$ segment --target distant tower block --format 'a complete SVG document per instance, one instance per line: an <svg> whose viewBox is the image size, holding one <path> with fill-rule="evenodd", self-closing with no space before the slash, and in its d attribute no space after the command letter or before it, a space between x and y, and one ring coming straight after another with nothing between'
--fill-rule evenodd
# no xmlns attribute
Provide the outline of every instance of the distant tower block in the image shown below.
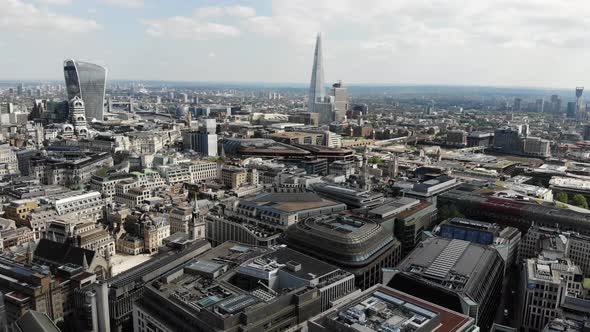
<svg viewBox="0 0 590 332"><path fill-rule="evenodd" d="M576 95L576 112L580 112L581 110L581 102L582 102L581 98L584 88L585 87L576 87L575 93Z"/></svg>

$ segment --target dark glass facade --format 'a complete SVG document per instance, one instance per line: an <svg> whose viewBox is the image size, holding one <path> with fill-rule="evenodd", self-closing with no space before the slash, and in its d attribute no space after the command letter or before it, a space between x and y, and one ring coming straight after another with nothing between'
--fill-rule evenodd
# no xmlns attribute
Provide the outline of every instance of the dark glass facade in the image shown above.
<svg viewBox="0 0 590 332"><path fill-rule="evenodd" d="M88 120L96 119L102 121L104 115L103 111L106 80L107 73L106 68L90 63L72 60L66 60L64 63L64 74L68 99L72 99L76 96L82 98L85 104L85 113Z"/></svg>

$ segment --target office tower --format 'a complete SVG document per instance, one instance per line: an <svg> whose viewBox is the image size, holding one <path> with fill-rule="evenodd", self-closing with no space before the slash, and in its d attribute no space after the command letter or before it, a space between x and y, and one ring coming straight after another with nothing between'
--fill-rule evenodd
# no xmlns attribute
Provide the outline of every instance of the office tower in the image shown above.
<svg viewBox="0 0 590 332"><path fill-rule="evenodd" d="M583 136L584 140L589 141L590 141L590 124L585 124L584 127Z"/></svg>
<svg viewBox="0 0 590 332"><path fill-rule="evenodd" d="M352 117L355 118L359 118L368 115L368 105L366 104L357 104L353 106L352 113Z"/></svg>
<svg viewBox="0 0 590 332"><path fill-rule="evenodd" d="M23 83L19 83L17 87L17 94L18 96L22 96L23 94L24 88Z"/></svg>
<svg viewBox="0 0 590 332"><path fill-rule="evenodd" d="M107 100L107 112L110 113L111 113L113 109L112 100L110 96Z"/></svg>
<svg viewBox="0 0 590 332"><path fill-rule="evenodd" d="M334 121L334 109L333 96L327 96L322 100L314 103L314 109L319 115L319 120L320 124L328 124Z"/></svg>
<svg viewBox="0 0 590 332"><path fill-rule="evenodd" d="M310 112L319 112L316 109L316 104L319 100L323 100L325 97L325 88L323 67L321 34L317 34L316 45L314 53L314 58L309 94L308 107Z"/></svg>
<svg viewBox="0 0 590 332"><path fill-rule="evenodd" d="M544 111L544 99L542 98L538 99L537 98L535 105L535 111L541 113Z"/></svg>
<svg viewBox="0 0 590 332"><path fill-rule="evenodd" d="M576 87L575 91L576 99L576 113L582 112L581 111L582 105L582 101L581 97L584 89L584 87Z"/></svg>
<svg viewBox="0 0 590 332"><path fill-rule="evenodd" d="M556 114L560 113L561 109L561 100L558 95L552 95L550 101L551 107L550 111L555 114Z"/></svg>
<svg viewBox="0 0 590 332"><path fill-rule="evenodd" d="M517 154L522 152L522 144L520 140L520 134L517 130L510 128L501 128L495 130L494 135L494 140L493 145L496 149L505 153L513 153Z"/></svg>
<svg viewBox="0 0 590 332"><path fill-rule="evenodd" d="M331 95L334 97L334 106L333 110L334 114L334 121L341 122L345 120L348 109L348 97L347 88L343 87L342 80L332 85Z"/></svg>
<svg viewBox="0 0 590 332"><path fill-rule="evenodd" d="M463 130L459 129L460 130L451 130L447 132L447 139L446 141L448 145L457 146L465 146L467 143L467 134L468 133Z"/></svg>
<svg viewBox="0 0 590 332"><path fill-rule="evenodd" d="M584 276L579 267L573 264L569 259L560 257L545 257L541 254L538 258L528 259L525 261L524 272L521 286L522 292L522 308L521 306L522 316L521 329L524 331L541 331L553 318L558 317L566 296L572 297L577 302L583 302L582 298L576 298L576 295L581 295L583 291Z"/></svg>
<svg viewBox="0 0 590 332"><path fill-rule="evenodd" d="M83 100L86 108L86 118L90 120L94 119L102 121L104 116L104 102L107 73L107 69L101 66L95 64L73 60L64 60L64 72L68 101L77 96Z"/></svg>
<svg viewBox="0 0 590 332"><path fill-rule="evenodd" d="M492 324L501 294L505 263L497 250L491 247L461 240L434 237L424 241L414 250L395 268L384 272L384 284L398 290L419 298L469 316L476 319L476 324L486 332Z"/></svg>
<svg viewBox="0 0 590 332"><path fill-rule="evenodd" d="M194 129L189 129L183 132L182 136L183 146L183 150L192 150L205 156L217 156L217 146L216 123L216 119L203 119L196 130Z"/></svg>
<svg viewBox="0 0 590 332"><path fill-rule="evenodd" d="M567 105L567 117L570 118L576 118L576 107L577 107L575 102L568 102Z"/></svg>
<svg viewBox="0 0 590 332"><path fill-rule="evenodd" d="M513 107L513 111L519 111L521 110L521 106L522 100L521 98L515 98L514 101Z"/></svg>

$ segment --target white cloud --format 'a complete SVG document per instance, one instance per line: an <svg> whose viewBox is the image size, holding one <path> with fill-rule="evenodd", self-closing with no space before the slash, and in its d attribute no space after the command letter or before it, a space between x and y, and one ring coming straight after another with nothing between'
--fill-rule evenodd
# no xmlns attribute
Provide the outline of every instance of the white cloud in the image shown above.
<svg viewBox="0 0 590 332"><path fill-rule="evenodd" d="M233 26L209 22L204 22L194 18L181 16L171 17L171 18L151 20L143 20L142 22L147 26L146 33L152 37L176 39L197 40L207 40L228 37L236 37L240 35L240 30Z"/></svg>
<svg viewBox="0 0 590 332"><path fill-rule="evenodd" d="M104 0L107 4L118 7L127 8L140 8L144 6L144 0Z"/></svg>
<svg viewBox="0 0 590 332"><path fill-rule="evenodd" d="M582 47L590 41L590 36L586 33L590 28L590 2L583 0L571 0L565 4L559 1L547 0L523 0L519 1L503 0L451 0L447 1L431 0L366 0L361 2L357 0L272 0L272 15L264 16L250 16L243 22L247 30L270 36L278 36L282 39L308 44L318 30L326 33L347 31L349 41L358 40L362 48L389 51L405 47L422 47L488 44L507 48L536 47L563 48Z"/></svg>
<svg viewBox="0 0 590 332"><path fill-rule="evenodd" d="M0 2L0 30L29 31L39 31L46 32L53 31L79 33L84 33L100 29L101 27L96 21L70 16L56 14L39 8L32 4L27 4L20 0L4 0Z"/></svg>
<svg viewBox="0 0 590 332"><path fill-rule="evenodd" d="M230 6L225 8L226 11L229 16L240 17L252 17L256 15L256 11L254 8L245 6L235 5L237 6Z"/></svg>
<svg viewBox="0 0 590 332"><path fill-rule="evenodd" d="M213 52L211 52L207 55L211 58L212 58L216 56L217 55Z"/></svg>
<svg viewBox="0 0 590 332"><path fill-rule="evenodd" d="M41 2L46 4L53 5L67 5L72 3L72 0L41 0Z"/></svg>
<svg viewBox="0 0 590 332"><path fill-rule="evenodd" d="M146 32L149 36L156 37L176 39L205 40L229 37L238 37L242 32L233 24L218 23L213 20L220 18L232 18L240 20L250 18L256 15L255 9L247 6L233 5L235 6L217 6L201 7L196 9L193 16L178 16L160 19L143 20L142 22L146 27Z"/></svg>
<svg viewBox="0 0 590 332"><path fill-rule="evenodd" d="M202 18L214 18L226 16L235 17L252 17L256 15L256 10L252 7L237 5L231 6L218 6L200 7L195 10L195 16Z"/></svg>

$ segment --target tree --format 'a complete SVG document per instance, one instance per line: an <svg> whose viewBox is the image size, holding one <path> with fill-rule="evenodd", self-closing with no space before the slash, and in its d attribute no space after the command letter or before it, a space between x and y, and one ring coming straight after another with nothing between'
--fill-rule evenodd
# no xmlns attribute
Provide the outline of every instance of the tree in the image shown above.
<svg viewBox="0 0 590 332"><path fill-rule="evenodd" d="M371 164L382 164L383 162L382 158L378 156L374 156L370 158L369 157L368 163Z"/></svg>
<svg viewBox="0 0 590 332"><path fill-rule="evenodd" d="M567 193L563 192L561 192L556 194L555 199L556 200L563 203L568 203L569 199Z"/></svg>
<svg viewBox="0 0 590 332"><path fill-rule="evenodd" d="M579 207L586 209L588 209L588 203L586 197L580 194L575 194L572 200L572 204Z"/></svg>
<svg viewBox="0 0 590 332"><path fill-rule="evenodd" d="M198 197L199 191L197 190L190 190L188 194L188 200L190 201L194 200L199 198Z"/></svg>

